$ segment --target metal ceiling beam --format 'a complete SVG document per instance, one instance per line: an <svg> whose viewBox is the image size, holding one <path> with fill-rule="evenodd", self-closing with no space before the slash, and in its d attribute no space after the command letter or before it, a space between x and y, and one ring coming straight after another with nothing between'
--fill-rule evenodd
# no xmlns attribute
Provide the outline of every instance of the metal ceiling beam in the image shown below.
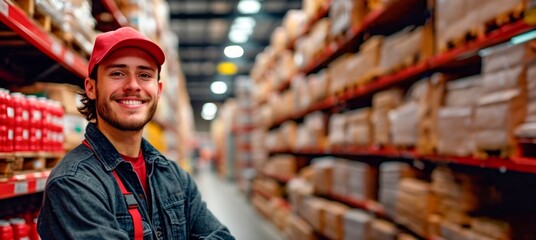
<svg viewBox="0 0 536 240"><path fill-rule="evenodd" d="M223 13L170 13L170 20L188 20L197 19L203 20L226 19L233 19L239 17L252 17L258 20L280 20L284 17L287 12L285 8L284 11L278 12L263 13L259 13L252 15L239 14L235 12Z"/></svg>
<svg viewBox="0 0 536 240"><path fill-rule="evenodd" d="M264 39L260 40L250 40L247 42L238 44L229 42L223 43L212 43L204 41L189 42L183 41L179 41L179 49L184 48L203 48L212 47L223 48L228 44L240 45L244 48L260 48L264 49L265 47L269 45L269 39Z"/></svg>

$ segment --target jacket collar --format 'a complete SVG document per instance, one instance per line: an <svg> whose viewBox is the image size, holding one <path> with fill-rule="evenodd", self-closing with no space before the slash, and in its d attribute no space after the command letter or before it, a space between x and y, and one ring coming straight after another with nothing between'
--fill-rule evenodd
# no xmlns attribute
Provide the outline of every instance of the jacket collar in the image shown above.
<svg viewBox="0 0 536 240"><path fill-rule="evenodd" d="M117 167L121 162L124 162L124 160L117 151L112 144L106 137L97 127L95 123L89 123L86 128L85 138L92 148L94 153L99 161L101 161L107 171L111 171ZM144 156L145 160L148 164L152 164L153 162L160 165L168 165L169 163L162 154L151 145L146 139L142 138L141 149Z"/></svg>

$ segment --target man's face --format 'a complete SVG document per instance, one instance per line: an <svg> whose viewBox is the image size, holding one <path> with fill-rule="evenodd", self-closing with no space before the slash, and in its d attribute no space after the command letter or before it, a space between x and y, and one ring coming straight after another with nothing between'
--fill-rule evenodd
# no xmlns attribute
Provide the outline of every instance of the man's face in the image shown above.
<svg viewBox="0 0 536 240"><path fill-rule="evenodd" d="M162 84L158 80L158 69L156 63L148 53L140 49L128 47L129 48L122 48L114 52L100 63L98 69L98 81L88 81L90 85L92 83L97 85L89 90L88 96L96 101L97 117L99 125L103 124L116 129L124 131L140 131L151 120L155 113L162 88ZM86 82L86 92L88 92L88 87Z"/></svg>

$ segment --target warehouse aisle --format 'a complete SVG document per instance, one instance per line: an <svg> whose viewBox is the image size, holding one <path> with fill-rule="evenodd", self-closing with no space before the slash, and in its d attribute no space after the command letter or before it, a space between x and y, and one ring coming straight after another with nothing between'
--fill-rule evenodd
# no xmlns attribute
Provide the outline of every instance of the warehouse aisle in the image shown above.
<svg viewBox="0 0 536 240"><path fill-rule="evenodd" d="M198 186L203 198L206 202L208 207L216 216L220 221L228 227L233 235L239 240L255 239L256 240L282 240L284 239L277 229L267 221L260 216L248 201L245 195L240 192L236 185L219 177L207 167L203 167L195 177Z"/></svg>

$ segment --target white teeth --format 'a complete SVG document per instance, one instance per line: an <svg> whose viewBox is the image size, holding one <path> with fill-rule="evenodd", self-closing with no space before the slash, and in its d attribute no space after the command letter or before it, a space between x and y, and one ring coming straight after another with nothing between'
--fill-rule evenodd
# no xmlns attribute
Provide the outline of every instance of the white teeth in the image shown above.
<svg viewBox="0 0 536 240"><path fill-rule="evenodd" d="M122 101L119 102L126 105L138 105L142 104L142 101L136 100L124 100Z"/></svg>

